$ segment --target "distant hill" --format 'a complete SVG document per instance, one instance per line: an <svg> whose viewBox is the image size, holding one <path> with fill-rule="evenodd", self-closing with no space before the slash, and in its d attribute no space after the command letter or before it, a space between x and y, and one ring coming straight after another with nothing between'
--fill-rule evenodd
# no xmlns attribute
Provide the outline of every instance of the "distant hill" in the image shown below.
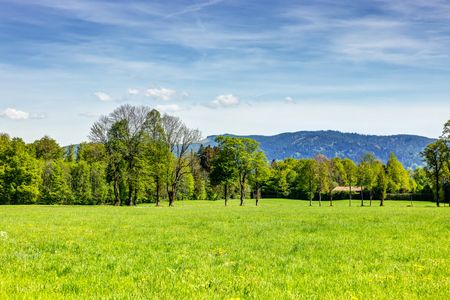
<svg viewBox="0 0 450 300"><path fill-rule="evenodd" d="M269 160L279 160L290 157L297 158L310 158L317 154L323 154L329 158L338 157L345 158L347 157L358 162L364 153L371 152L379 159L386 162L391 152L393 151L406 168L414 168L423 164L420 154L424 147L435 140L426 137L413 135L394 135L388 136L366 135L351 133L344 133L337 131L300 131L291 133L283 133L271 136L253 135L238 137L247 137L258 141ZM216 136L209 136L201 143L204 145L215 145L214 140Z"/></svg>

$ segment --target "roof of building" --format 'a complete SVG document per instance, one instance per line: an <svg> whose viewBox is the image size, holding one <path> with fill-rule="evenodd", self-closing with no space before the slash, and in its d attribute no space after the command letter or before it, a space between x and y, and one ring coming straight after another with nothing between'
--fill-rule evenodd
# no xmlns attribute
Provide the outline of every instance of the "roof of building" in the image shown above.
<svg viewBox="0 0 450 300"><path fill-rule="evenodd" d="M331 191L334 192L349 192L350 190L348 186L337 186ZM359 186L352 186L351 189L352 192L362 192L360 191L364 189Z"/></svg>

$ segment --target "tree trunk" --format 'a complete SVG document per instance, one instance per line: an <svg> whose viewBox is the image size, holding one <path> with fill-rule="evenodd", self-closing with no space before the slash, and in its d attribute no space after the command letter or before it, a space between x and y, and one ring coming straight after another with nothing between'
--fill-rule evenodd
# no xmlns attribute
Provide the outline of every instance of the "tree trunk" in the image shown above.
<svg viewBox="0 0 450 300"><path fill-rule="evenodd" d="M440 206L439 191L439 177L440 176L436 175L436 204L438 208Z"/></svg>
<svg viewBox="0 0 450 300"><path fill-rule="evenodd" d="M228 185L226 182L224 185L224 198L225 206L227 206L228 200Z"/></svg>
<svg viewBox="0 0 450 300"><path fill-rule="evenodd" d="M244 205L245 193L245 183L241 181L240 184L240 206L243 206Z"/></svg>
<svg viewBox="0 0 450 300"><path fill-rule="evenodd" d="M372 188L370 191L370 208L372 206L373 194Z"/></svg>
<svg viewBox="0 0 450 300"><path fill-rule="evenodd" d="M256 201L256 206L258 206L260 197L260 189L258 185L257 184L255 197Z"/></svg>
<svg viewBox="0 0 450 300"><path fill-rule="evenodd" d="M349 206L351 206L352 198L352 194L351 185L349 185Z"/></svg>
<svg viewBox="0 0 450 300"><path fill-rule="evenodd" d="M177 188L175 183L174 182L171 186L171 190L168 191L169 202L169 206L172 207L174 206L174 201L176 200L177 192Z"/></svg>
<svg viewBox="0 0 450 300"><path fill-rule="evenodd" d="M364 198L363 193L363 189L361 186L361 193L360 191L361 197L361 206L364 206Z"/></svg>
<svg viewBox="0 0 450 300"><path fill-rule="evenodd" d="M382 194L380 204L380 206L384 206L384 202L385 198L384 200L384 194Z"/></svg>
<svg viewBox="0 0 450 300"><path fill-rule="evenodd" d="M313 194L312 190L311 192L310 190L310 202L309 206L312 206Z"/></svg>
<svg viewBox="0 0 450 300"><path fill-rule="evenodd" d="M169 203L169 207L175 206L174 205L174 195L173 191L169 191L168 193Z"/></svg>
<svg viewBox="0 0 450 300"><path fill-rule="evenodd" d="M129 206L133 206L133 186L131 182L129 182L128 189L128 201L127 201Z"/></svg>
<svg viewBox="0 0 450 300"><path fill-rule="evenodd" d="M333 199L332 192L330 192L330 206L333 206Z"/></svg>
<svg viewBox="0 0 450 300"><path fill-rule="evenodd" d="M133 201L133 205L136 205L137 201L138 190L136 187L134 190Z"/></svg>
<svg viewBox="0 0 450 300"><path fill-rule="evenodd" d="M160 185L159 178L157 178L156 181L156 206L159 207L160 205Z"/></svg>
<svg viewBox="0 0 450 300"><path fill-rule="evenodd" d="M120 198L119 196L118 185L118 181L115 177L113 185L114 187L114 197L115 197L114 201L114 205L116 206L120 206L121 204Z"/></svg>
<svg viewBox="0 0 450 300"><path fill-rule="evenodd" d="M322 196L321 192L319 192L319 206L323 206L321 204Z"/></svg>

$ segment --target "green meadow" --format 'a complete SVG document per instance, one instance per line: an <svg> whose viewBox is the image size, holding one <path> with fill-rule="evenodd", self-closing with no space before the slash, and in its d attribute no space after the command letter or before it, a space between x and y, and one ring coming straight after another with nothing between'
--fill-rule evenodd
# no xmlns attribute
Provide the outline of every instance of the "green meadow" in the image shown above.
<svg viewBox="0 0 450 300"><path fill-rule="evenodd" d="M258 208L249 199L244 207L238 207L238 200L232 200L229 207L224 207L222 201L179 201L174 208L143 205L136 207L88 206L0 206L0 299L56 299L60 298L113 299L369 299L450 299L450 207L438 207L429 202L414 202L386 201L386 206L361 207L356 199L350 208L347 201L337 201L332 208L325 201L322 207L308 207L308 201L264 199Z"/></svg>

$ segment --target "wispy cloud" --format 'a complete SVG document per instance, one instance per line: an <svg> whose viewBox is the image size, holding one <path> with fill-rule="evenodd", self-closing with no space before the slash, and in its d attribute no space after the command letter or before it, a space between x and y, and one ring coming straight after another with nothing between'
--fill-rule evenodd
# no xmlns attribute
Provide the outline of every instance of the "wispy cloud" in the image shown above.
<svg viewBox="0 0 450 300"><path fill-rule="evenodd" d="M208 0L210 1L206 1L187 6L179 11L168 14L164 17L169 18L182 15L184 14L196 12L201 10L209 6L212 6L220 3L224 1L225 0Z"/></svg>
<svg viewBox="0 0 450 300"><path fill-rule="evenodd" d="M106 102L113 101L113 97L110 95L104 92L95 92L94 94L98 99L99 100L103 102Z"/></svg>
<svg viewBox="0 0 450 300"><path fill-rule="evenodd" d="M140 89L132 88L128 88L128 94L133 95L138 95L140 91L138 90Z"/></svg>

